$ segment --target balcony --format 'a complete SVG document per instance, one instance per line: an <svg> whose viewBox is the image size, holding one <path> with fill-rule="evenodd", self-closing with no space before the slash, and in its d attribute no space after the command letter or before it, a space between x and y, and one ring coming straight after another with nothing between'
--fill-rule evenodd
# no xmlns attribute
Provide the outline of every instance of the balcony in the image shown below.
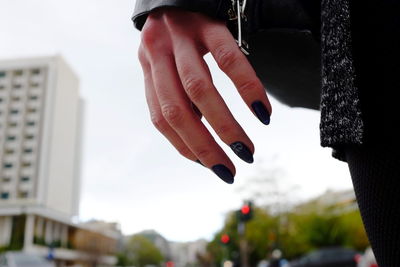
<svg viewBox="0 0 400 267"><path fill-rule="evenodd" d="M24 74L20 76L14 76L12 82L13 85L22 85L24 88L27 82L27 78L26 74Z"/></svg>
<svg viewBox="0 0 400 267"><path fill-rule="evenodd" d="M30 78L30 83L31 85L35 84L39 84L41 86L43 83L45 79L44 78L44 74L42 73L40 74L32 75Z"/></svg>
<svg viewBox="0 0 400 267"><path fill-rule="evenodd" d="M23 168L22 170L21 168L20 175L22 177L26 176L29 177L34 177L35 171L34 173L34 168Z"/></svg>
<svg viewBox="0 0 400 267"><path fill-rule="evenodd" d="M34 121L37 127L38 124L39 126L40 119L41 115L40 117L40 112L35 112L37 113L26 113L26 115L25 120L28 121Z"/></svg>
<svg viewBox="0 0 400 267"><path fill-rule="evenodd" d="M13 168L5 168L3 164L2 168L3 166L3 176L6 177L16 177L17 175L17 169L15 165L13 165Z"/></svg>
<svg viewBox="0 0 400 267"><path fill-rule="evenodd" d="M26 181L24 182L20 182L18 188L19 191L22 192L27 192L28 194L28 196L33 194L31 193L33 189L33 183L30 181Z"/></svg>
<svg viewBox="0 0 400 267"><path fill-rule="evenodd" d="M32 167L33 165L34 167L34 165L36 158L35 154L33 153L23 153L21 158L22 162L30 162Z"/></svg>
<svg viewBox="0 0 400 267"><path fill-rule="evenodd" d="M6 139L8 138L5 138L5 149L11 149L15 150L19 149L19 142L17 141L10 141Z"/></svg>

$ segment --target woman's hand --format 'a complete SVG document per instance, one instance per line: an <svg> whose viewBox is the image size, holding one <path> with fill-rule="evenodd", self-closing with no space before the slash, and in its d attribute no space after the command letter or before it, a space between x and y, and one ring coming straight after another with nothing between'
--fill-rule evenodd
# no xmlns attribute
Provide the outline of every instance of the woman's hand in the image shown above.
<svg viewBox="0 0 400 267"><path fill-rule="evenodd" d="M221 70L225 72L233 82L241 96L253 113L265 124L269 124L269 119L271 112L271 107L263 86L246 58L239 49L235 41L223 22L217 21L198 13L194 13L176 9L164 8L153 12L149 15L142 31L142 40L139 50L139 58L143 69L146 91L146 97L152 121L155 126L183 156L194 161L199 161L205 166L212 169L221 179L228 183L233 183L235 172L234 165L201 121L201 115L205 117L222 141L231 147L240 158L249 163L253 163L254 146L252 142L233 116L214 85L207 64L202 57L210 51Z"/></svg>

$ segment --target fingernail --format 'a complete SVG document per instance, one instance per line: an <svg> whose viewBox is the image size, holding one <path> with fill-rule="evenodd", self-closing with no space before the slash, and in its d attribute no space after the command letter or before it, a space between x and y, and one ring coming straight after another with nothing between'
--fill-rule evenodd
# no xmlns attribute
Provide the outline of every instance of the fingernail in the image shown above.
<svg viewBox="0 0 400 267"><path fill-rule="evenodd" d="M225 182L229 184L232 184L234 181L234 177L231 171L225 166L221 164L219 164L212 167L212 171L220 178Z"/></svg>
<svg viewBox="0 0 400 267"><path fill-rule="evenodd" d="M263 124L268 125L269 125L270 121L270 115L264 104L260 101L256 101L251 105L254 111L258 118Z"/></svg>
<svg viewBox="0 0 400 267"><path fill-rule="evenodd" d="M197 163L203 166L204 166L200 160L196 160Z"/></svg>
<svg viewBox="0 0 400 267"><path fill-rule="evenodd" d="M253 155L252 154L250 150L244 143L240 142L235 142L230 145L230 146L234 153L240 158L244 161L248 163L253 163L254 161Z"/></svg>

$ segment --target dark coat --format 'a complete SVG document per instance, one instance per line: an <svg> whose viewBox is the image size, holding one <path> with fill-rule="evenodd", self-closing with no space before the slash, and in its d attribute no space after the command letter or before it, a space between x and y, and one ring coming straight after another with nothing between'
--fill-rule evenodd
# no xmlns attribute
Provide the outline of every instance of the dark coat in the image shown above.
<svg viewBox="0 0 400 267"><path fill-rule="evenodd" d="M335 148L334 156L342 159L341 148L347 145L360 145L367 142L396 144L398 133L392 125L400 121L397 109L397 99L392 96L396 89L400 89L400 55L398 51L400 46L400 1L392 0L365 0L361 1L339 0L247 0L248 5L246 9L251 22L246 28L250 35L250 46L251 52L249 59L256 70L258 75L270 93L280 100L292 106L306 107L321 110L321 145ZM231 0L137 0L133 20L136 27L140 30L145 22L148 13L157 8L169 6L203 13L221 20L227 20Z"/></svg>

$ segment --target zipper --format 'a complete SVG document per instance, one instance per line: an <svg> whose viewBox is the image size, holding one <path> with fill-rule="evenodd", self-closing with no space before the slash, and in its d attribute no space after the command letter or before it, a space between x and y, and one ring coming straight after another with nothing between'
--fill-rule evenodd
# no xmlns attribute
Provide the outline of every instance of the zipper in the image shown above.
<svg viewBox="0 0 400 267"><path fill-rule="evenodd" d="M246 37L247 30L248 24L248 18L245 13L246 9L247 0L231 0L231 6L228 11L228 13L230 28L240 49L247 57L250 53L248 41Z"/></svg>

